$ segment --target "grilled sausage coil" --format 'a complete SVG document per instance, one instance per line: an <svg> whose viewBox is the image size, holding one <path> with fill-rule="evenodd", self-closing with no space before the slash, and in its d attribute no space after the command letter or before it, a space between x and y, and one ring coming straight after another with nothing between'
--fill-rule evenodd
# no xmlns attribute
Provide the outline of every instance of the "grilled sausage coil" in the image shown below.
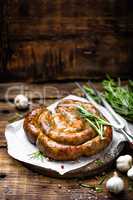
<svg viewBox="0 0 133 200"><path fill-rule="evenodd" d="M78 101L70 100L63 100L58 104L54 113L52 113L45 107L40 107L34 109L25 116L24 123L23 127L28 138L31 143L37 145L40 151L44 153L46 156L55 160L74 160L82 156L90 156L95 154L106 148L112 140L112 129L108 126L104 126L104 139L101 140L100 136L96 133L94 129L89 125L87 121L80 116L76 108L77 105L81 105L85 107L89 111L93 113L97 116L101 115L92 104Z"/></svg>

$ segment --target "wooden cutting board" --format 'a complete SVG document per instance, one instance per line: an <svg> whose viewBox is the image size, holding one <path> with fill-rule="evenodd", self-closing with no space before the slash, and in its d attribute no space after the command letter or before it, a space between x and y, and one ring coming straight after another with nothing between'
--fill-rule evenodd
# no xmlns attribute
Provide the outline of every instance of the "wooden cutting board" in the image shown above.
<svg viewBox="0 0 133 200"><path fill-rule="evenodd" d="M25 166L34 171L44 175L47 176L59 178L83 178L89 176L99 175L99 173L101 173L105 170L111 167L111 166L113 162L116 158L121 152L123 149L125 145L125 142L121 142L116 149L113 150L117 153L113 156L112 156L107 153L101 156L100 158L93 161L85 166L82 167L68 172L62 175L61 176L58 172L51 169L41 168L43 167L35 166L33 165L28 163L22 162Z"/></svg>

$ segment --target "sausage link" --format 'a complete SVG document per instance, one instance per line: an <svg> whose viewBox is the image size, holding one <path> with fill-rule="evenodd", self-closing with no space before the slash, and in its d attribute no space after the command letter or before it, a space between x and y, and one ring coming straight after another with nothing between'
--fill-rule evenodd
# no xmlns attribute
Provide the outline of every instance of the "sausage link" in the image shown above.
<svg viewBox="0 0 133 200"><path fill-rule="evenodd" d="M75 146L71 145L66 145L60 144L51 139L45 135L43 133L39 134L37 141L37 144L36 144L40 150L42 152L47 156L55 160L74 160L80 157L81 156L90 156L95 154L101 151L108 146L112 138L112 131L111 127L106 127L106 129L104 135L104 139L102 139L101 141L100 136L98 136L87 142L80 145Z"/></svg>

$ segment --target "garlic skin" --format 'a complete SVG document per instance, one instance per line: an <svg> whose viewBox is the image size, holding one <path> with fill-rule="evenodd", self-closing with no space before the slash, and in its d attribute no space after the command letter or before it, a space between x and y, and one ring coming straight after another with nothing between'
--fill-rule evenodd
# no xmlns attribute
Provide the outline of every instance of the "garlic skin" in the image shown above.
<svg viewBox="0 0 133 200"><path fill-rule="evenodd" d="M14 100L14 105L15 103L16 108L21 109L25 109L29 107L29 102L27 97L23 95L19 94L21 95L17 95Z"/></svg>
<svg viewBox="0 0 133 200"><path fill-rule="evenodd" d="M124 190L124 181L118 176L116 172L115 172L113 177L110 178L106 183L106 188L111 192L117 194Z"/></svg>
<svg viewBox="0 0 133 200"><path fill-rule="evenodd" d="M128 170L127 175L132 181L133 179L133 166Z"/></svg>
<svg viewBox="0 0 133 200"><path fill-rule="evenodd" d="M119 171L124 172L126 172L131 168L132 164L132 157L129 155L123 155L125 156L120 156L116 161L116 167Z"/></svg>

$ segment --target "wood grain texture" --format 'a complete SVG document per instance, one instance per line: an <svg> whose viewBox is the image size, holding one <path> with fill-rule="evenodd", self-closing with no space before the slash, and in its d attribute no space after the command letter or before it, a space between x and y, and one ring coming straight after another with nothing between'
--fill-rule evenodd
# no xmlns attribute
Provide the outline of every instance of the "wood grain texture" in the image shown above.
<svg viewBox="0 0 133 200"><path fill-rule="evenodd" d="M4 20L2 23L3 34L2 39L4 46L2 52L1 64L0 69L3 69L0 75L1 81L7 80L21 80L38 81L57 80L72 79L103 78L108 73L116 77L118 76L127 77L133 75L131 70L132 62L132 47L133 42L132 37L133 29L131 21L132 17L132 12L131 12L133 5L128 0L116 1L96 0L95 2L91 0L85 0L84 3L79 0L57 0L53 1L37 0L32 0L28 1L24 0L19 1L13 0L11 1L3 1L3 16ZM129 34L131 38L127 38Z"/></svg>
<svg viewBox="0 0 133 200"><path fill-rule="evenodd" d="M6 83L0 84L0 93L1 93L0 97L0 101L6 101L7 98L13 102L14 99L16 95L21 93L27 95L29 99L57 99L66 96L71 93L72 94L78 94L78 92L80 96L81 93L74 82L69 82L53 83L35 84L30 84L22 82L19 82L15 83ZM95 83L96 87L99 89L101 89L101 84L99 83ZM79 82L82 84L86 84L86 82Z"/></svg>

